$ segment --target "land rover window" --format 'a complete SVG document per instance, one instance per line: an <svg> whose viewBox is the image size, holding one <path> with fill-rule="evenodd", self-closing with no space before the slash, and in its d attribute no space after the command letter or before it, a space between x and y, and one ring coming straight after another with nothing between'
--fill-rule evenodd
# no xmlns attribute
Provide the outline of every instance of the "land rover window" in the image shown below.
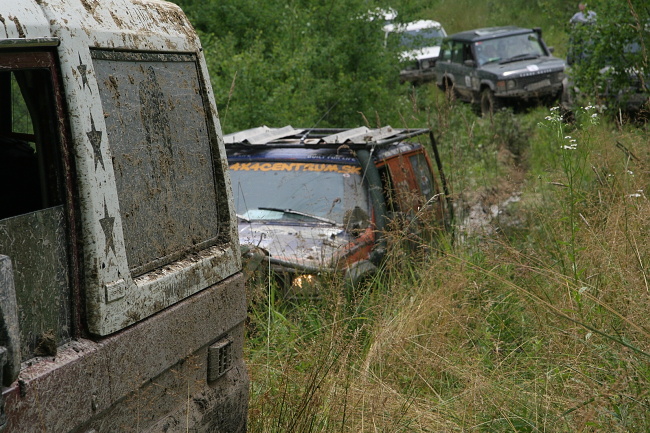
<svg viewBox="0 0 650 433"><path fill-rule="evenodd" d="M65 206L64 172L62 160L64 136L59 128L58 114L62 112L55 57L51 52L27 52L9 51L0 54L0 185L0 253L9 256L12 262L18 310L21 352L23 361L38 355L55 355L57 346L69 339L72 335L70 250L68 215Z"/></svg>
<svg viewBox="0 0 650 433"><path fill-rule="evenodd" d="M425 200L431 199L435 194L433 177L426 158L423 153L417 153L409 157L417 183L421 193Z"/></svg>
<svg viewBox="0 0 650 433"><path fill-rule="evenodd" d="M452 45L451 61L455 63L457 63L462 64L465 58L464 57L464 52L465 44L458 42L454 41Z"/></svg>
<svg viewBox="0 0 650 433"><path fill-rule="evenodd" d="M112 151L127 256L132 274L138 275L178 258L187 252L215 244L223 218L218 207L217 187L214 183L211 125L206 124L206 107L195 55L116 52L93 49L92 53L104 112L107 131Z"/></svg>
<svg viewBox="0 0 650 433"><path fill-rule="evenodd" d="M452 56L452 42L450 41L444 41L440 52L440 61L450 61Z"/></svg>

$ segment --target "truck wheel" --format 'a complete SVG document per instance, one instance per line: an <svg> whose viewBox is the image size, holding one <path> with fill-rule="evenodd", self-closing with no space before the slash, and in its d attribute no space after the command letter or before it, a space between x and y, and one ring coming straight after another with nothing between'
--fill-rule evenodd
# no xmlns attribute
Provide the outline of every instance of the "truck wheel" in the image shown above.
<svg viewBox="0 0 650 433"><path fill-rule="evenodd" d="M485 88L481 93L480 108L481 106L481 114L485 117L490 117L497 111L502 108L502 104L499 98L495 97L494 93L490 88Z"/></svg>
<svg viewBox="0 0 650 433"><path fill-rule="evenodd" d="M445 94L447 101L451 101L456 100L458 96L455 87L451 81L447 79L444 79L442 83L442 89Z"/></svg>

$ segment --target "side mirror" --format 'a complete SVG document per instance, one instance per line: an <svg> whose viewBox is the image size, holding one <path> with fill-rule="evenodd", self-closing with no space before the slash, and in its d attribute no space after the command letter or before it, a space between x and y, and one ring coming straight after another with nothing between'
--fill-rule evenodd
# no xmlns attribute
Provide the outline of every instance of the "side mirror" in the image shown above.
<svg viewBox="0 0 650 433"><path fill-rule="evenodd" d="M468 59L463 62L464 65L468 67L475 67L476 65L475 61L471 59Z"/></svg>
<svg viewBox="0 0 650 433"><path fill-rule="evenodd" d="M268 264L269 254L268 252L262 248L251 245L243 244L240 247L241 256L242 256L243 271L246 280L250 279L253 274L260 269L265 270L261 262L266 261Z"/></svg>
<svg viewBox="0 0 650 433"><path fill-rule="evenodd" d="M548 48L548 49L550 53L554 53L555 50L553 46L549 47Z"/></svg>
<svg viewBox="0 0 650 433"><path fill-rule="evenodd" d="M344 219L344 225L345 229L355 237L360 235L369 227L370 223L370 219L367 213L357 205L354 208L345 212Z"/></svg>

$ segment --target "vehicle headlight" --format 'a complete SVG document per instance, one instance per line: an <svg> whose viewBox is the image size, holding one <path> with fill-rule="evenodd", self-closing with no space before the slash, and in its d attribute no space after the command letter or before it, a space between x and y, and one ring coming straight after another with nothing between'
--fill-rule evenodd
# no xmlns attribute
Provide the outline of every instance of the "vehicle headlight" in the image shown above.
<svg viewBox="0 0 650 433"><path fill-rule="evenodd" d="M498 91L503 91L515 89L516 85L516 84L515 80L504 80L496 82Z"/></svg>
<svg viewBox="0 0 650 433"><path fill-rule="evenodd" d="M432 67L433 66L433 62L430 60L428 59L421 61L421 65L422 69L428 69Z"/></svg>
<svg viewBox="0 0 650 433"><path fill-rule="evenodd" d="M304 275L300 275L295 277L292 282L292 288L297 289L303 289L314 288L317 284L318 280L316 276L309 274Z"/></svg>

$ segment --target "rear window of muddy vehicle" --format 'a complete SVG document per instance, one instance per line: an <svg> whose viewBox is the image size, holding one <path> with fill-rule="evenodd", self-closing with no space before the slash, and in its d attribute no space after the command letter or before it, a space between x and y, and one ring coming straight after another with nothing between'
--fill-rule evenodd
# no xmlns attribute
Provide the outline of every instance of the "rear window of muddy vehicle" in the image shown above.
<svg viewBox="0 0 650 433"><path fill-rule="evenodd" d="M213 173L213 154L215 145L205 146L212 141L210 125L206 124L207 114L195 56L190 54L165 54L122 52L93 50L92 55L104 111L107 131L111 145L129 268L134 277L178 258L185 253L215 244L223 225L228 223L227 210L218 209L219 199Z"/></svg>

